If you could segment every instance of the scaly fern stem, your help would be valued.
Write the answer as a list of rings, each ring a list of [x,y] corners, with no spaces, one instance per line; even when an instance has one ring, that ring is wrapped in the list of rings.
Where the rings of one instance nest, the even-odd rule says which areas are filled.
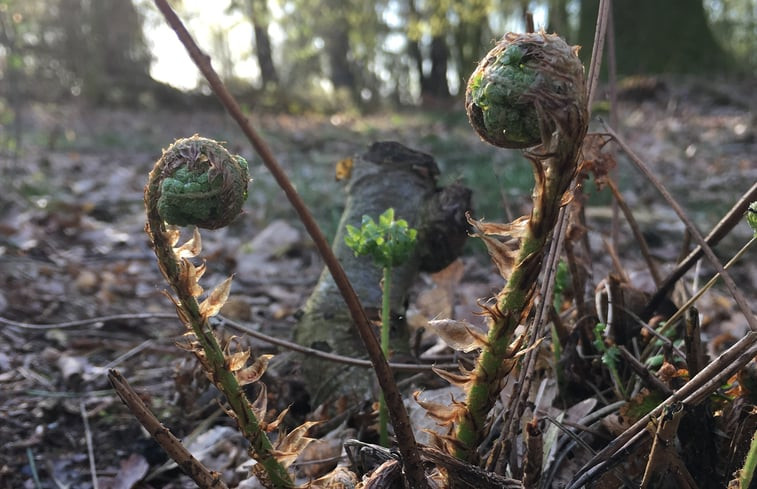
[[[214,384],[225,396],[232,412],[235,416],[240,430],[250,443],[250,454],[264,469],[268,481],[261,482],[274,488],[293,488],[294,484],[287,470],[276,458],[270,441],[253,411],[251,405],[233,372],[228,368],[224,353],[207,319],[202,316],[198,302],[182,279],[181,262],[174,252],[172,245],[167,238],[165,224],[157,209],[157,203],[160,196],[162,166],[159,162],[151,172],[145,191],[145,202],[148,221],[145,229],[152,241],[155,253],[164,276],[176,295],[176,305],[179,316],[196,337],[201,349],[195,352]]]
[[[490,310],[489,329],[486,345],[478,357],[467,391],[466,407],[459,419],[455,435],[454,456],[471,463],[478,462],[477,449],[486,435],[486,420],[499,395],[505,378],[515,366],[515,355],[519,352],[521,341],[514,342],[514,330],[523,322],[531,306],[548,238],[556,222],[562,198],[569,186],[575,172],[577,145],[558,142],[557,156],[542,158],[531,154],[536,184],[532,199],[534,204],[525,234],[522,238],[513,269],[506,285],[497,297],[496,307]]]

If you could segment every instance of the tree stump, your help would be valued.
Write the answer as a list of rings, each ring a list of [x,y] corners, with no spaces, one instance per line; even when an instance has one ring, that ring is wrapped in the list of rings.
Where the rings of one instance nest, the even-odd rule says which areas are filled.
[[[363,214],[376,218],[388,208],[395,208],[395,219],[405,219],[410,226],[418,230],[417,244],[408,262],[392,270],[391,309],[391,336],[392,354],[407,361],[408,343],[408,330],[405,318],[408,291],[421,271],[435,272],[442,269],[458,257],[467,237],[468,225],[464,214],[470,209],[471,191],[457,182],[443,189],[437,186],[438,167],[430,155],[413,150],[395,142],[376,142],[365,153],[354,158],[346,189],[346,203],[332,247],[370,318],[379,328],[382,293],[380,283],[383,272],[367,257],[357,258],[344,242],[347,224],[360,228]],[[324,269],[295,327],[294,341],[311,348],[352,357],[366,358],[365,350],[344,302],[328,270]],[[302,360],[302,371],[313,407],[333,397],[345,395],[358,400],[373,398],[375,379],[370,369],[349,366],[306,356]]]

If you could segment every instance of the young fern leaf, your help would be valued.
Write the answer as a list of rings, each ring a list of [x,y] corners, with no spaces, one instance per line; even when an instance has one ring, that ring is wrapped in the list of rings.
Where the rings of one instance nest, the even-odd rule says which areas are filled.
[[[198,228],[216,229],[227,225],[239,215],[247,195],[248,173],[247,164],[243,158],[231,155],[218,142],[196,136],[178,140],[165,151],[152,170],[145,191],[145,203],[148,220],[146,230],[151,239],[161,272],[176,295],[167,294],[175,306],[179,317],[190,333],[184,348],[196,355],[202,367],[226,399],[228,414],[237,421],[240,430],[249,442],[249,453],[257,462],[254,472],[266,488],[290,488],[295,486],[287,468],[306,441],[302,426],[294,431],[298,434],[291,438],[286,451],[274,447],[264,431],[272,425],[265,423],[265,398],[261,409],[259,397],[256,407],[248,400],[242,386],[261,379],[271,355],[263,355],[247,366],[251,351],[245,350],[232,354],[220,344],[213,331],[210,319],[219,313],[229,296],[232,280],[231,276],[214,288],[200,304],[197,299],[204,293],[199,281],[206,269],[205,262],[197,266],[190,260],[201,253],[202,243]],[[195,225],[192,238],[176,248],[180,234],[177,226]],[[276,427],[283,418],[283,414],[272,424]]]
[[[535,185],[532,195],[533,207],[531,213],[507,225],[487,224],[471,220],[477,236],[483,239],[498,269],[507,282],[492,307],[485,307],[488,330],[473,370],[467,374],[465,408],[458,417],[453,435],[442,440],[457,458],[473,463],[478,461],[480,445],[487,439],[488,415],[498,399],[506,377],[515,366],[525,340],[525,335],[515,336],[517,327],[524,322],[533,303],[542,260],[549,235],[556,222],[560,207],[569,200],[567,196],[570,184],[576,172],[578,155],[587,127],[586,93],[582,65],[577,56],[578,49],[570,46],[557,36],[540,32],[524,34],[509,33],[485,56],[469,79],[465,103],[470,123],[484,141],[502,148],[535,148],[524,154],[532,163]],[[503,234],[510,238],[508,243],[499,239]]]

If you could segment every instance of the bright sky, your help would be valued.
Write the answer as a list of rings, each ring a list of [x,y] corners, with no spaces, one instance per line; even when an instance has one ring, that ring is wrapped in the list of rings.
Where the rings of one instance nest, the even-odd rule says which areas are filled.
[[[239,78],[255,82],[259,77],[259,69],[255,59],[251,54],[253,39],[252,27],[248,19],[239,11],[227,12],[231,0],[216,0],[212,3],[205,0],[182,0],[179,14],[182,20],[203,51],[213,56],[214,67],[222,78],[230,74],[221,72],[222,67],[217,53],[226,51],[232,62],[233,74]],[[151,76],[155,79],[185,90],[195,89],[201,75],[173,31],[150,0],[136,0],[136,5],[145,15],[144,31],[150,48],[155,58],[151,68]],[[273,21],[269,27],[269,33],[274,44],[283,39],[283,34],[275,19],[281,19],[285,15],[280,11],[271,11]],[[496,31],[506,32],[523,28],[518,19],[510,18],[501,25],[491,26]],[[545,25],[546,9],[541,5],[537,5],[533,12],[537,29]],[[271,2],[271,7],[276,9],[276,2]]]
[[[217,0],[212,3],[212,9],[206,0],[183,0],[180,17],[204,52],[215,52],[226,48],[234,63],[234,75],[254,80],[260,75],[256,62],[250,54],[253,36],[252,27],[241,12],[226,13],[230,0]],[[173,30],[168,26],[152,3],[144,0],[140,6],[146,17],[145,34],[155,59],[151,68],[151,76],[157,80],[165,82],[181,89],[192,89],[196,87],[200,74]],[[213,32],[217,34],[215,43],[224,42],[222,46],[214,45]],[[216,70],[222,70],[217,60],[213,65]]]

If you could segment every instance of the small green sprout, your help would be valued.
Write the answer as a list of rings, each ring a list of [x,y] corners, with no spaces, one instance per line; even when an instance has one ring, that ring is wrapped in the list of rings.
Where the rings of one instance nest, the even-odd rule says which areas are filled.
[[[380,215],[377,223],[369,216],[363,215],[360,229],[350,225],[346,226],[345,244],[358,256],[370,256],[376,265],[382,268],[383,275],[381,327],[381,348],[386,358],[389,353],[391,269],[404,263],[409,257],[412,252],[416,242],[417,231],[409,227],[407,221],[402,219],[394,220],[394,208],[390,208]],[[379,416],[380,444],[388,447],[388,413],[385,400],[382,394],[379,398]]]
[[[755,236],[757,236],[757,201],[750,204],[746,213],[746,218],[748,223],[753,231]]]
[[[373,259],[374,263],[382,268],[390,268],[400,265],[408,258],[414,247],[417,234],[416,230],[408,227],[407,221],[403,219],[394,220],[394,208],[389,208],[380,216],[377,224],[370,216],[363,215],[360,230],[350,225],[346,226],[347,234],[345,238],[345,244],[354,251],[355,256],[369,256]]]
[[[595,327],[594,331],[595,335],[594,346],[602,355],[601,359],[603,364],[607,365],[614,383],[619,392],[623,398],[627,398],[627,396],[618,371],[618,362],[620,355],[618,347],[613,345],[608,347],[604,342],[603,337],[607,329],[607,325],[603,323],[598,323]]]

